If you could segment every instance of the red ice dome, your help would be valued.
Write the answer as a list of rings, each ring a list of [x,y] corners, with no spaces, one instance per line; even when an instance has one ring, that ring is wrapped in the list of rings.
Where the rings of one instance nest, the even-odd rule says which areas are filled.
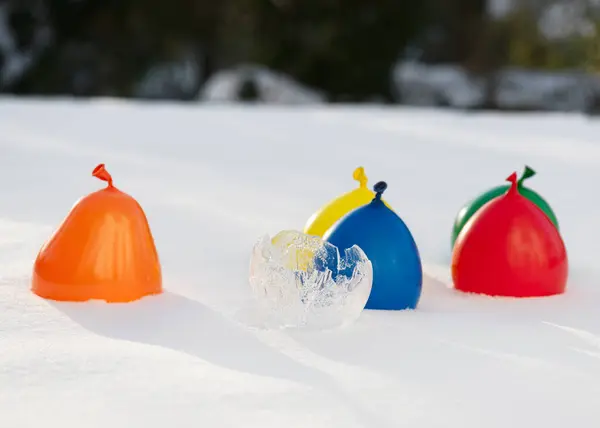
[[[568,272],[568,262],[565,246],[559,232],[543,211],[519,193],[517,186],[517,176],[514,172],[507,180],[513,184],[505,194],[487,203],[469,220],[457,238],[452,257],[452,273],[455,289],[462,291],[496,296],[535,297],[560,294],[565,291]]]

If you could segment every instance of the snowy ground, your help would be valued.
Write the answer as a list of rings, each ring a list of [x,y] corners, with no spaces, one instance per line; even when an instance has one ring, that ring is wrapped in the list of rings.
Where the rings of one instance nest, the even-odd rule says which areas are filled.
[[[465,428],[594,426],[600,415],[600,271],[599,184],[600,180],[600,124],[576,116],[540,115],[493,116],[399,109],[227,107],[131,104],[115,102],[53,102],[1,100],[0,107],[0,426],[9,428],[36,427],[256,427],[317,428],[460,427]],[[419,310],[410,313],[365,312],[356,324],[342,331],[309,333],[252,330],[242,323],[249,296],[248,261],[252,244],[261,234],[301,227],[313,211],[330,198],[355,187],[351,175],[357,165],[364,165],[371,184],[384,179],[390,184],[385,196],[412,229],[424,260],[426,280]],[[527,163],[539,172],[529,185],[546,197],[557,213],[570,257],[570,281],[567,295],[543,300],[515,301],[468,297],[448,289],[451,226],[455,213],[468,198],[500,182]],[[78,198],[104,186],[90,174],[99,162],[105,162],[117,186],[136,197],[147,212],[163,265],[165,294],[128,305],[55,303],[43,300],[29,293],[30,269],[38,248]]]

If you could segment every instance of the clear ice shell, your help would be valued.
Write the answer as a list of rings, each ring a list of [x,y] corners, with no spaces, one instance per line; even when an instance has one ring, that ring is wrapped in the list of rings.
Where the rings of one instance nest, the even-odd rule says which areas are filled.
[[[345,326],[355,321],[362,313],[371,292],[373,272],[372,265],[364,252],[356,245],[346,250],[341,258],[338,248],[314,236],[307,235],[296,231],[282,231],[272,239],[268,236],[263,237],[254,245],[250,265],[249,281],[263,321],[269,328],[303,327],[325,329]]]

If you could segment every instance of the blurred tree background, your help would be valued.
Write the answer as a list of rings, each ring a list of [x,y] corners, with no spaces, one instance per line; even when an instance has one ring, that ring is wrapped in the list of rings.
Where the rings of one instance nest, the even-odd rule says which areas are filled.
[[[195,99],[205,82],[218,71],[244,64],[258,64],[286,74],[301,83],[324,93],[329,101],[393,101],[390,73],[395,65],[411,52],[418,52],[419,61],[430,64],[457,63],[471,73],[490,77],[501,67],[517,66],[543,70],[576,69],[595,71],[600,66],[597,27],[599,20],[597,0],[587,0],[352,0],[0,0],[0,92],[24,95],[108,96],[146,98]]]

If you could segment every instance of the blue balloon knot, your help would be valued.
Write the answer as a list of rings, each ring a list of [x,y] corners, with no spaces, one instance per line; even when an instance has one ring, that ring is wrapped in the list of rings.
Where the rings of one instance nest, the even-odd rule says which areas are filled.
[[[384,191],[387,189],[387,184],[385,181],[381,181],[375,184],[373,189],[376,194],[376,199],[380,200]]]

